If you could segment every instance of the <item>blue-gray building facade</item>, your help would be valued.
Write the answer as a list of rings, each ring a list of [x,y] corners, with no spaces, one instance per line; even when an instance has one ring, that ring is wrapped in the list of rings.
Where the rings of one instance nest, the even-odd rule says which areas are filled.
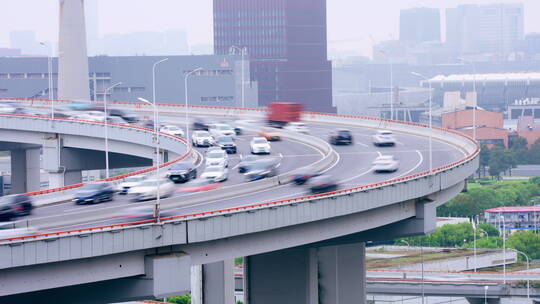
[[[188,103],[192,105],[226,106],[233,107],[242,105],[242,95],[244,95],[246,107],[258,107],[258,96],[257,83],[250,80],[250,65],[248,61],[242,66],[241,55],[199,55],[195,56],[105,56],[89,57],[89,84],[91,100],[103,100],[107,90],[107,101],[136,101],[140,97],[152,101],[152,72],[154,63],[168,57],[168,60],[156,66],[156,99],[158,103],[185,104],[184,80],[186,74],[198,68],[203,68],[188,77]],[[0,98],[10,97],[25,98],[49,98],[48,78],[47,57],[0,57]],[[57,58],[53,58],[53,68],[52,72],[54,97],[57,97]],[[119,82],[123,83],[111,90],[106,89]],[[244,85],[244,94],[242,94],[242,85]]]

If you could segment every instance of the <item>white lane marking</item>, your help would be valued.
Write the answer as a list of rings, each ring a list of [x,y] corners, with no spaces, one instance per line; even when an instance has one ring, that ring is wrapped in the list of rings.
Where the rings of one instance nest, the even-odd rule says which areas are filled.
[[[63,212],[77,212],[79,211],[88,209],[93,208],[97,208],[98,206],[94,204],[93,204],[89,206],[77,207],[76,207],[69,209],[61,211]],[[73,206],[75,206],[74,204]]]
[[[370,147],[368,145],[363,143],[359,142],[356,141],[355,143],[356,145],[360,145],[367,148],[368,147]]]
[[[418,150],[416,150],[416,151],[419,156],[419,160],[417,164],[411,169],[406,172],[399,175],[393,178],[398,178],[406,175],[415,170],[422,164],[424,159],[422,153]]]

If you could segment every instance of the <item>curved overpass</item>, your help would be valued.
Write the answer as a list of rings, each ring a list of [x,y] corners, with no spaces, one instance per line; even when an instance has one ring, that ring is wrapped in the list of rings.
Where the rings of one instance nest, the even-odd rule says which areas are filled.
[[[79,262],[89,259],[106,260],[121,255],[134,257],[134,261],[148,261],[148,249],[171,254],[169,258],[177,264],[194,265],[213,263],[239,256],[247,256],[246,269],[250,269],[248,295],[265,303],[269,296],[264,286],[275,277],[264,265],[273,265],[276,270],[285,267],[296,274],[303,273],[308,275],[292,275],[281,283],[291,286],[297,286],[299,293],[291,294],[286,303],[312,303],[307,298],[319,297],[315,286],[327,286],[325,280],[313,276],[314,269],[319,273],[343,266],[340,261],[356,266],[361,257],[351,260],[349,251],[363,252],[361,242],[429,232],[434,227],[435,209],[463,189],[464,180],[476,170],[478,163],[478,145],[470,139],[455,132],[436,128],[433,133],[434,147],[433,170],[427,172],[425,144],[429,130],[423,125],[386,121],[363,117],[310,113],[306,113],[303,118],[322,133],[328,125],[348,125],[358,136],[359,144],[349,148],[336,148],[340,161],[327,172],[338,176],[345,189],[321,195],[302,196],[297,188],[277,183],[278,188],[211,201],[204,200],[188,208],[182,207],[183,197],[171,199],[168,207],[177,210],[178,215],[166,218],[160,224],[150,221],[61,231],[28,237],[15,238],[3,240],[0,246],[0,267],[13,277],[36,268],[46,269],[50,264],[75,267]],[[379,154],[389,152],[372,148],[364,137],[378,127],[398,131],[400,144],[391,151],[400,155],[406,168],[390,176],[374,175],[369,170],[370,160]],[[189,112],[207,115],[261,118],[265,111],[257,110],[192,107]],[[150,275],[143,270],[101,277],[84,278],[69,285]],[[5,286],[5,295],[65,286],[65,282],[51,281],[43,286],[16,291]],[[183,107],[162,104],[159,110],[173,115],[183,113]],[[291,257],[299,261],[293,265],[275,262],[285,257]],[[345,294],[363,294],[363,288],[346,289]],[[143,105],[120,103],[116,106],[145,109]],[[174,286],[174,291],[189,290],[189,286]],[[168,292],[154,290],[153,296],[164,295]],[[329,263],[325,257],[334,255],[335,263]],[[64,252],[61,248],[87,248]],[[264,270],[266,274],[263,280],[258,273]],[[347,278],[335,277],[346,283]],[[110,295],[116,300],[120,295]],[[353,271],[352,276],[360,274]],[[123,281],[118,284],[130,284]],[[320,283],[313,285],[313,280]]]

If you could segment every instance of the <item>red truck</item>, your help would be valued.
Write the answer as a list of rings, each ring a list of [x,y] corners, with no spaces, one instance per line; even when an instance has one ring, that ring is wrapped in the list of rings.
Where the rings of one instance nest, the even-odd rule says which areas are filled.
[[[290,102],[274,102],[269,105],[269,109],[267,121],[269,126],[281,128],[290,122],[295,122],[300,121],[301,115],[303,108],[302,104],[298,103]]]

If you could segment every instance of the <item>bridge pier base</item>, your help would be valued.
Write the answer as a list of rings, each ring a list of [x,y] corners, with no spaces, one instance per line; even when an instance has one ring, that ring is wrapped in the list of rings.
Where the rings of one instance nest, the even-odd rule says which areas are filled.
[[[192,266],[191,284],[192,304],[210,304],[214,303],[233,304],[235,303],[234,292],[235,292],[234,271],[234,260],[226,260],[224,261],[201,265]]]
[[[11,193],[21,193],[34,191],[38,191],[40,188],[40,148],[30,148],[32,149],[11,150]]]
[[[245,303],[268,304],[274,303],[287,304],[306,304],[331,303],[339,304],[360,303],[365,303],[365,243],[352,244],[317,248],[295,248],[247,257],[246,261],[244,290]]]

